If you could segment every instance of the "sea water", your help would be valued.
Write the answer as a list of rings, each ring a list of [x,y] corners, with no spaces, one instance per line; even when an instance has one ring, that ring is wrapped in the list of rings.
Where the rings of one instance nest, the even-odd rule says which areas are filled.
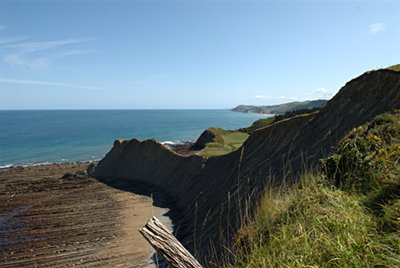
[[[227,110],[84,110],[6,111],[2,110],[0,114],[0,168],[18,165],[32,165],[46,163],[56,163],[97,160],[102,158],[110,150],[115,139],[128,139],[137,138],[141,140],[152,139],[162,142],[180,142],[196,140],[202,131],[210,127],[218,127],[228,129],[236,129],[248,126],[257,119],[266,117],[266,115],[237,113]]]

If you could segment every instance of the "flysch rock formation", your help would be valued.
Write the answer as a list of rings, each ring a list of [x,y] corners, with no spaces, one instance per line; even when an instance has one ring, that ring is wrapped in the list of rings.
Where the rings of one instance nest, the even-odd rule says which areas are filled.
[[[140,141],[135,139],[128,141],[116,141],[112,149],[98,164],[93,175],[104,182],[121,179],[128,181],[137,181],[153,185],[163,190],[175,199],[175,204],[181,212],[181,218],[177,235],[182,242],[200,261],[203,265],[209,267],[216,266],[221,257],[230,257],[223,249],[234,247],[232,240],[233,236],[241,225],[251,218],[253,208],[257,206],[268,184],[290,184],[297,181],[303,170],[317,167],[318,159],[328,155],[340,139],[352,129],[368,121],[378,114],[400,108],[400,72],[386,69],[382,69],[365,73],[347,83],[335,97],[331,99],[319,113],[306,116],[300,116],[278,122],[253,133],[239,150],[224,156],[205,158],[196,155],[182,156],[175,153],[154,140]]]

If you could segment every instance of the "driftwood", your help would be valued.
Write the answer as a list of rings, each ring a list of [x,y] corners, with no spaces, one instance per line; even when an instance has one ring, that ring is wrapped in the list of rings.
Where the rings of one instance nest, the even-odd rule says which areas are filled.
[[[164,259],[171,267],[176,268],[203,268],[200,264],[183,246],[167,229],[156,217],[153,217],[143,228],[139,230],[146,240],[151,244],[154,249],[162,255]]]

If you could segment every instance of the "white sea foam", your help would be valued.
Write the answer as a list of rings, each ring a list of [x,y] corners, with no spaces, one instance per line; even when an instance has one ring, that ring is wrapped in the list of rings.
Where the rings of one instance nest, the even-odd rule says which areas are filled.
[[[43,162],[41,163],[34,163],[18,164],[12,164],[0,165],[0,169],[6,169],[14,167],[25,167],[36,166],[49,165],[54,163],[47,162]]]
[[[12,164],[8,164],[6,165],[0,165],[0,169],[5,169],[13,167],[13,165]]]
[[[162,142],[161,143],[161,144],[166,145],[175,145],[181,143],[177,141],[178,142],[168,141],[164,141]]]
[[[180,145],[181,144],[192,143],[196,141],[192,140],[188,140],[186,141],[179,140],[175,141],[165,141],[159,142],[162,144],[168,146]]]
[[[92,159],[88,160],[78,161],[71,161],[53,162],[48,162],[34,163],[16,164],[12,164],[0,165],[0,170],[3,169],[15,168],[19,167],[23,167],[42,166],[49,165],[64,164],[83,163],[90,163],[97,162],[101,160],[101,158],[97,158],[93,156]]]
[[[30,164],[20,165],[23,167],[33,166],[37,166],[50,165],[55,163],[47,162],[42,162],[40,163],[36,163]]]

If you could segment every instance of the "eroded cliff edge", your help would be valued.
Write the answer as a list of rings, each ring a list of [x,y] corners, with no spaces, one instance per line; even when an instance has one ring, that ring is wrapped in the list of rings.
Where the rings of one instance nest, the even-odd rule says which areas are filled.
[[[94,176],[104,181],[118,179],[137,181],[152,184],[162,189],[175,198],[176,204],[183,213],[178,236],[189,249],[194,252],[202,263],[208,266],[213,266],[210,261],[217,258],[224,247],[230,247],[232,236],[251,213],[247,208],[254,208],[265,190],[265,184],[294,183],[304,168],[315,167],[318,159],[330,153],[331,148],[350,130],[368,121],[378,114],[400,108],[400,72],[384,69],[365,73],[347,83],[339,92],[319,113],[285,120],[254,132],[239,150],[227,155],[205,159],[199,156],[181,156],[171,151],[155,141],[150,140],[142,142],[134,139],[129,141],[116,141],[112,149],[95,169]]]

